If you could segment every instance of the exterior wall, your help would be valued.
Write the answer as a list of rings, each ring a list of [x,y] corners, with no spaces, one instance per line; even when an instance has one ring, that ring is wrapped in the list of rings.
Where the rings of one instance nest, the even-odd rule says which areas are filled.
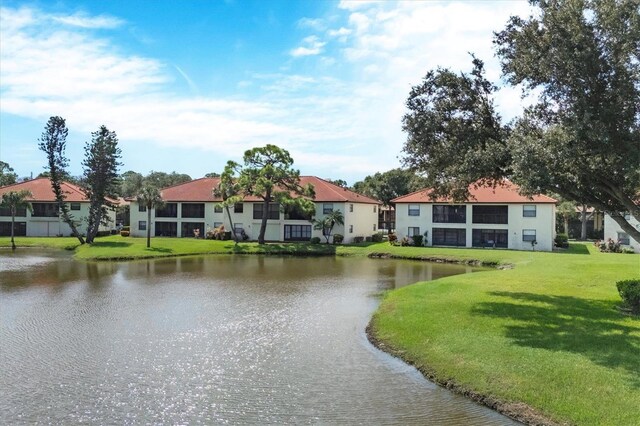
[[[377,232],[377,224],[378,220],[377,205],[374,213],[373,204],[351,203],[333,203],[334,210],[341,210],[345,218],[345,225],[336,225],[332,231],[332,235],[337,233],[345,236],[344,243],[351,243],[354,237],[359,236],[365,237]],[[181,235],[182,223],[191,222],[195,223],[204,222],[205,230],[215,228],[217,223],[223,223],[226,230],[233,230],[233,225],[229,223],[225,210],[220,213],[215,213],[215,202],[205,202],[205,218],[182,218],[181,202],[177,202],[177,218],[155,218],[155,209],[152,208],[150,229],[151,235],[155,235],[155,226],[157,222],[177,222],[178,237],[192,237],[192,235]],[[243,202],[243,213],[236,213],[232,207],[231,212],[233,224],[241,224],[250,240],[257,240],[259,235],[261,220],[253,218],[253,202]],[[266,241],[284,241],[284,225],[307,225],[312,226],[311,222],[304,220],[289,220],[284,218],[284,213],[281,212],[278,220],[272,219],[268,220],[265,236]],[[147,212],[139,212],[138,203],[132,200],[130,210],[131,235],[137,237],[146,237],[146,230],[139,230],[139,221],[147,221]],[[323,202],[316,202],[315,218],[323,218]],[[321,231],[312,229],[311,237],[318,237],[325,241]],[[349,212],[349,204],[354,204],[354,212]],[[350,226],[353,226],[353,231],[349,234]],[[372,230],[375,224],[376,231]]]
[[[427,246],[433,246],[433,228],[462,228],[466,230],[466,247],[472,247],[473,229],[486,229],[507,230],[508,236],[508,248],[518,250],[532,250],[531,242],[523,241],[523,230],[535,230],[537,244],[534,250],[547,251],[552,251],[555,235],[555,204],[513,204],[497,203],[493,205],[508,206],[508,224],[473,224],[473,203],[463,203],[466,207],[466,223],[433,223],[433,203],[419,203],[420,211],[419,216],[409,216],[409,203],[397,203],[396,208],[396,230],[399,239],[408,236],[409,227],[418,227],[421,235],[427,234]],[[523,205],[536,205],[536,217],[523,217]],[[478,205],[486,206],[491,204],[483,203]]]
[[[59,217],[34,217],[28,209],[25,217],[16,217],[15,222],[26,222],[26,232],[29,237],[51,237],[60,235],[67,236],[71,236],[71,228]],[[89,202],[80,202],[80,210],[69,211],[73,218],[78,224],[77,228],[80,233],[86,234],[87,226],[87,219],[89,211]],[[109,221],[107,225],[100,225],[99,231],[108,231],[115,228],[116,214],[114,210],[109,210],[107,216]],[[11,222],[11,216],[0,216],[0,222]]]
[[[619,238],[618,233],[625,233],[618,224],[607,214],[605,214],[604,219],[604,239],[606,240],[610,238],[615,241],[618,241]],[[636,253],[640,253],[640,242],[636,241],[636,240],[629,236],[629,240],[630,244],[625,247],[631,247]],[[640,229],[640,223],[635,218],[631,216],[628,220],[631,225],[636,227],[636,229]]]

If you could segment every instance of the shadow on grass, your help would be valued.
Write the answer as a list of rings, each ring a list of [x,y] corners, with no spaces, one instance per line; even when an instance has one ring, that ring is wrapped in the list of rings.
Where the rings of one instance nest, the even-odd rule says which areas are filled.
[[[268,243],[260,246],[252,245],[245,245],[241,244],[230,246],[234,253],[241,254],[277,254],[297,256],[320,256],[335,255],[337,246],[325,244],[291,243]]]
[[[105,241],[95,241],[90,245],[93,247],[117,248],[130,247],[133,243],[129,242],[125,242]]]
[[[518,324],[506,325],[506,336],[521,346],[574,353],[585,356],[594,362],[608,368],[621,368],[627,371],[632,378],[632,386],[640,388],[640,339],[638,328],[626,326],[618,322],[624,317],[617,311],[615,302],[584,299],[567,296],[555,296],[516,292],[490,292],[491,295],[511,299],[503,302],[486,302],[478,304],[473,311],[474,315],[479,315],[517,320]]]
[[[159,253],[172,253],[173,251],[172,249],[168,248],[155,247],[151,247],[149,248],[145,248],[145,251],[149,251]]]

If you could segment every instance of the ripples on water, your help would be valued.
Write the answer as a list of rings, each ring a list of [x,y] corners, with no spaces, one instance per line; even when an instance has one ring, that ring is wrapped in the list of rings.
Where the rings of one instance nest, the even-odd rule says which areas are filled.
[[[466,267],[387,260],[319,258],[315,259],[243,257],[196,257],[125,263],[79,263],[62,254],[33,255],[29,253],[0,254],[0,424],[33,423],[159,423],[178,424],[245,423],[402,424],[513,424],[509,419],[427,382],[415,369],[375,349],[367,341],[363,330],[378,303],[377,292],[429,278],[471,271]]]

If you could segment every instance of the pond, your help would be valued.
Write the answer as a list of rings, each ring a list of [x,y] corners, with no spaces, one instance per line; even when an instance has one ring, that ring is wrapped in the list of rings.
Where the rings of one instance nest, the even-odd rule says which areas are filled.
[[[248,256],[190,257],[120,263],[77,263],[67,253],[26,250],[0,253],[0,424],[47,423],[131,424],[136,423],[198,424],[224,423],[239,424],[291,423],[354,424],[516,424],[511,420],[427,381],[417,370],[371,346],[364,331],[383,291],[418,281],[473,271],[470,267],[384,259],[338,258],[291,258]]]

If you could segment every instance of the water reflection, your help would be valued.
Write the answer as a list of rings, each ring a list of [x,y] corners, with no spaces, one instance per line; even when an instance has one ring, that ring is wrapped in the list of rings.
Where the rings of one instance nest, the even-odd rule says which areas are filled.
[[[1,256],[0,349],[0,424],[31,423],[236,423],[511,424],[508,419],[431,384],[412,368],[370,346],[363,330],[377,304],[376,292],[443,274],[470,272],[470,268],[399,261],[343,258],[279,258],[252,256],[191,257],[123,263],[76,263],[67,256],[22,254],[14,257]]]

